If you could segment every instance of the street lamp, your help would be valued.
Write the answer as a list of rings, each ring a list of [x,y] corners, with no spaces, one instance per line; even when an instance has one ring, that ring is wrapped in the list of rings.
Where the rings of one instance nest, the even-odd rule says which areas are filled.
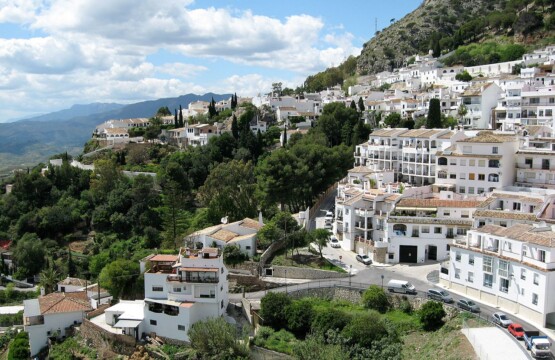
[[[351,287],[351,275],[352,265],[349,265],[349,287]]]
[[[382,273],[381,277],[382,289],[382,291],[384,286],[383,285],[384,278],[384,275]]]

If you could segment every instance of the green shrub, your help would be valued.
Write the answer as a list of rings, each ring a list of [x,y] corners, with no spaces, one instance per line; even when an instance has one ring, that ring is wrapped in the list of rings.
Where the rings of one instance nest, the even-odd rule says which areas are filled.
[[[310,328],[314,314],[311,303],[308,300],[302,299],[293,302],[285,308],[285,312],[287,320],[287,326],[288,330],[292,332],[296,337],[300,338],[304,338],[310,330]]]
[[[275,351],[288,354],[292,354],[293,348],[297,341],[294,335],[284,329],[276,332],[272,329],[267,327],[261,327],[254,339],[254,345],[262,347]],[[259,332],[262,330],[262,334]],[[261,329],[265,328],[264,330]]]
[[[390,307],[390,303],[388,298],[384,290],[380,287],[376,285],[372,285],[362,294],[362,302],[365,307],[369,309],[373,309],[378,311],[381,313],[385,313]]]
[[[331,329],[340,331],[351,321],[352,315],[343,311],[337,309],[331,308],[326,308],[315,313],[313,319],[311,327],[312,332],[319,335],[323,336]]]
[[[380,314],[375,311],[369,311],[368,313],[355,316],[352,319],[346,326],[341,333],[342,336],[348,339],[350,345],[358,344],[363,347],[370,348],[372,344],[372,342],[380,339],[388,334],[385,324]]]
[[[446,314],[442,304],[436,301],[428,301],[420,308],[419,313],[419,317],[424,329],[428,331],[435,330],[439,328],[443,325],[443,318]]]
[[[24,332],[19,332],[16,336],[14,340],[10,345],[9,348],[8,360],[26,360],[30,357],[29,344],[29,338],[28,333]]]
[[[287,327],[287,318],[284,310],[291,303],[291,299],[287,295],[283,293],[269,293],[263,297],[261,301],[261,306],[260,315],[262,318],[265,326],[269,326],[276,330],[278,330]]]
[[[409,300],[405,299],[403,299],[400,304],[399,307],[400,310],[405,313],[410,315],[413,311],[413,309],[412,305]]]

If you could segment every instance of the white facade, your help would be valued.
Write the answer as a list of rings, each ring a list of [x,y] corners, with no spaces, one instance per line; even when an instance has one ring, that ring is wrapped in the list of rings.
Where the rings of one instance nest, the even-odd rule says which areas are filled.
[[[463,119],[463,125],[468,128],[487,129],[492,127],[491,115],[493,110],[496,106],[502,92],[500,88],[494,83],[483,84],[477,83],[465,90],[461,96],[461,102],[467,109],[467,113]]]
[[[496,307],[518,313],[523,317],[542,326],[555,323],[555,302],[549,300],[555,296],[555,234],[549,226],[519,224],[508,228],[494,225],[489,225],[470,231],[466,238],[457,239],[452,246],[449,267],[441,272],[440,279],[442,284]]]

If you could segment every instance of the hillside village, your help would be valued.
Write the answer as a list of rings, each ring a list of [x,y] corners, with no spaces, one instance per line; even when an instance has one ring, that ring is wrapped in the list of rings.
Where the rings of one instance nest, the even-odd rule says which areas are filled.
[[[359,119],[373,131],[362,143],[353,143],[353,161],[345,176],[328,186],[326,194],[336,191],[332,213],[318,226],[327,228],[343,250],[355,255],[366,255],[376,265],[436,263],[440,286],[504,311],[518,314],[542,329],[555,325],[555,309],[552,272],[555,262],[555,124],[553,114],[555,107],[555,46],[547,46],[515,61],[470,67],[444,67],[433,55],[415,56],[412,65],[364,78],[364,83],[349,87],[346,93],[338,87],[316,93],[285,96],[278,91],[252,98],[240,98],[238,102],[258,109],[247,121],[247,128],[256,138],[277,127],[280,140],[270,147],[284,149],[293,141],[298,141],[316,127],[327,106],[338,104],[358,112]],[[226,215],[218,225],[206,226],[178,239],[175,253],[153,253],[141,258],[137,265],[144,279],[142,296],[109,304],[110,300],[125,294],[110,294],[99,285],[87,285],[87,280],[76,279],[80,286],[66,286],[25,302],[23,321],[29,336],[31,357],[41,353],[52,339],[69,337],[77,329],[98,345],[101,338],[114,349],[119,342],[123,353],[132,353],[136,343],[147,337],[175,343],[190,341],[188,332],[195,323],[214,317],[227,316],[230,282],[237,282],[242,275],[225,262],[226,247],[237,249],[239,258],[257,259],[258,265],[244,273],[257,279],[266,273],[278,278],[296,277],[296,270],[266,263],[278,246],[261,247],[268,224],[259,205],[251,214],[258,214],[258,219],[246,217],[229,222]],[[184,150],[194,147],[204,147],[233,132],[231,119],[209,123],[200,122],[197,117],[208,114],[211,103],[198,101],[174,114],[154,118],[114,119],[98,125],[91,137],[104,143],[97,151],[110,150],[115,146],[145,142]],[[316,204],[293,215],[296,227],[311,230],[321,204],[321,195]],[[441,116],[448,126],[426,128],[433,101],[439,102]],[[69,159],[53,159],[41,173],[46,176],[66,167]],[[154,139],[146,139],[135,130],[151,128],[154,121],[164,127]],[[100,174],[98,166],[74,160],[70,166]],[[1,261],[10,268],[17,268],[10,251],[4,248]],[[229,100],[215,103],[217,112],[237,110]],[[6,193],[14,192],[14,184],[7,184]],[[186,119],[181,127],[176,126],[178,117]],[[257,311],[249,312],[242,308],[250,320]],[[274,116],[261,116],[261,110]],[[144,173],[156,179],[157,173]],[[131,179],[139,174],[126,173]]]

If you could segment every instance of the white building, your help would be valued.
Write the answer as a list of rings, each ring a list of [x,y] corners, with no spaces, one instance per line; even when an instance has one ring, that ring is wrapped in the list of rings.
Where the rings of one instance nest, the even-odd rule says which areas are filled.
[[[452,244],[449,264],[440,272],[440,282],[446,286],[495,307],[516,313],[534,323],[544,326],[555,323],[555,302],[551,300],[555,295],[555,234],[550,227],[543,224],[518,224],[510,227],[488,225],[469,231],[467,237],[456,239]]]
[[[200,230],[188,236],[186,240],[202,243],[204,247],[215,247],[222,249],[228,245],[237,245],[241,251],[251,257],[256,254],[256,244],[257,234],[264,224],[260,221],[248,218],[239,221],[217,225]]]
[[[185,127],[168,130],[164,130],[162,133],[170,144],[181,147],[192,146],[200,146],[208,144],[210,138],[220,135],[219,123],[215,123],[214,125],[204,124],[193,124],[189,125],[189,123],[185,121]]]
[[[515,177],[515,155],[518,145],[517,138],[513,135],[488,131],[480,131],[474,136],[457,141],[454,145],[442,151],[437,153],[436,180],[436,185],[442,189],[455,191],[456,193],[473,195],[480,194],[513,185]]]
[[[527,126],[524,131],[526,131],[527,135],[516,153],[516,185],[521,186],[526,186],[555,189],[555,137],[552,137],[553,133],[553,129],[546,126]]]
[[[196,252],[185,247],[181,249],[179,255],[153,255],[141,260],[141,268],[146,270],[144,274],[145,288],[143,331],[147,333],[155,333],[159,336],[182,341],[189,341],[187,332],[194,323],[208,318],[223,316],[228,304],[228,273],[223,261],[223,257],[219,249],[206,247]]]
[[[69,293],[86,291],[87,297],[91,301],[91,306],[95,309],[100,305],[105,304],[109,304],[113,298],[108,291],[100,287],[99,287],[97,283],[91,283],[84,279],[81,279],[68,276],[57,284],[57,292],[65,292]]]
[[[496,107],[502,92],[500,88],[494,83],[488,83],[484,84],[476,83],[465,89],[461,96],[461,102],[467,109],[467,113],[463,119],[463,125],[467,128],[485,129],[492,128],[491,114],[493,109]]]
[[[44,296],[40,296],[38,299],[24,300],[24,310],[23,317],[24,329],[29,335],[30,349],[31,357],[37,355],[41,349],[47,346],[49,337],[54,337],[60,339],[65,337],[70,327],[80,324],[87,312],[92,310],[86,293],[84,292],[60,293],[52,293]]]
[[[527,224],[532,224],[538,221],[538,217],[547,199],[545,195],[530,193],[526,193],[522,191],[501,191],[495,190],[488,199],[481,203],[474,213],[474,222],[473,227],[477,228],[489,224],[497,225],[505,227],[509,227],[520,223]]]

